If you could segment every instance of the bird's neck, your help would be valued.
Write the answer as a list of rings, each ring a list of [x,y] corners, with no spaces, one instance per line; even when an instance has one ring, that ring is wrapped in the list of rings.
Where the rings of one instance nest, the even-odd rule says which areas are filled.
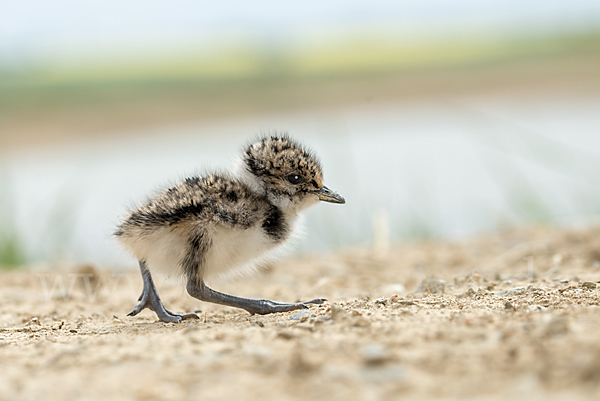
[[[237,178],[255,193],[259,195],[264,196],[265,192],[264,183],[257,177],[246,169],[246,166],[242,158],[236,159],[231,171],[233,175]]]

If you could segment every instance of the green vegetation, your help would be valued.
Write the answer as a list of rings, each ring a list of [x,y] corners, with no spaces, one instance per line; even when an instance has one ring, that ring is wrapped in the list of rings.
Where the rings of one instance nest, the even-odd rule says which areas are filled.
[[[5,268],[14,268],[24,264],[27,262],[26,253],[20,240],[14,231],[12,234],[3,234],[0,238],[0,269]]]
[[[323,104],[407,96],[417,92],[478,88],[484,86],[547,81],[567,75],[581,80],[589,76],[597,77],[600,66],[600,31],[578,35],[518,38],[478,38],[420,43],[401,43],[390,41],[358,39],[336,44],[314,46],[309,48],[253,49],[228,48],[217,53],[200,56],[195,55],[94,63],[33,65],[17,71],[0,70],[0,127],[30,127],[36,124],[55,124],[62,121],[63,125],[74,124],[72,116],[77,115],[78,129],[88,130],[107,121],[117,127],[200,119],[284,108],[317,107]]]
[[[445,70],[455,68],[470,68],[499,63],[505,64],[519,61],[600,55],[600,32],[573,35],[519,38],[483,38],[442,40],[420,43],[404,43],[376,40],[352,40],[327,46],[270,50],[229,48],[220,52],[201,56],[184,56],[121,61],[68,64],[37,65],[18,72],[0,74],[0,84],[6,89],[19,87],[24,89],[62,87],[66,90],[82,84],[88,88],[113,84],[130,85],[134,88],[141,83],[149,84],[158,82],[176,86],[184,82],[220,83],[257,81],[263,82],[271,80],[322,79],[424,70]]]
[[[0,269],[5,268],[13,268],[27,262],[26,251],[23,243],[15,224],[14,217],[14,209],[8,183],[0,181],[2,190],[0,193]]]

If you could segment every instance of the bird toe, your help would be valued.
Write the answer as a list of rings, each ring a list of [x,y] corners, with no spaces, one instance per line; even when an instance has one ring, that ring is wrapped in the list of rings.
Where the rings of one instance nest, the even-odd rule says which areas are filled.
[[[302,303],[306,304],[323,304],[323,303],[328,300],[324,298],[318,298],[308,301]]]

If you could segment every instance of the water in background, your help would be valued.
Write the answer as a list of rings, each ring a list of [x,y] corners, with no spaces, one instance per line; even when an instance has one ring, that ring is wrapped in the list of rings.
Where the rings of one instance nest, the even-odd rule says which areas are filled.
[[[271,115],[217,123],[140,132],[126,132],[118,139],[54,146],[14,153],[0,162],[0,176],[10,200],[8,214],[33,260],[70,260],[119,265],[134,263],[118,247],[110,235],[119,219],[129,207],[140,203],[150,194],[191,174],[200,174],[206,169],[229,167],[245,143],[260,132],[286,131],[315,150],[322,160],[326,184],[347,198],[347,205],[320,204],[307,211],[306,235],[295,247],[300,252],[318,252],[372,242],[374,215],[388,219],[392,239],[439,237],[459,237],[525,223],[590,223],[596,221],[600,208],[600,95],[547,99],[516,98],[476,97],[380,105],[369,108],[345,108],[320,112],[310,111]]]

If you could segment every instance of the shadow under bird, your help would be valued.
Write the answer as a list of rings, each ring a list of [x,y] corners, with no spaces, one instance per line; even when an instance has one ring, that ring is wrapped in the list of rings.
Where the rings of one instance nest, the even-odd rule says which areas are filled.
[[[319,162],[313,154],[285,134],[264,137],[249,145],[243,153],[235,170],[231,173],[218,173],[188,178],[159,194],[137,209],[130,212],[114,233],[122,245],[138,259],[143,279],[143,289],[138,305],[128,314],[133,317],[146,308],[153,310],[162,322],[179,322],[183,319],[198,318],[195,313],[179,314],[171,312],[162,305],[149,269],[157,269],[167,273],[182,274],[187,281],[187,291],[191,296],[200,300],[244,309],[252,314],[266,314],[307,308],[307,304],[321,304],[326,300],[321,298],[297,303],[287,303],[261,299],[242,298],[213,290],[204,283],[207,278],[229,276],[250,271],[257,265],[272,258],[293,234],[297,226],[299,214],[302,210],[320,201],[343,204],[345,199],[324,185],[322,169]]]

